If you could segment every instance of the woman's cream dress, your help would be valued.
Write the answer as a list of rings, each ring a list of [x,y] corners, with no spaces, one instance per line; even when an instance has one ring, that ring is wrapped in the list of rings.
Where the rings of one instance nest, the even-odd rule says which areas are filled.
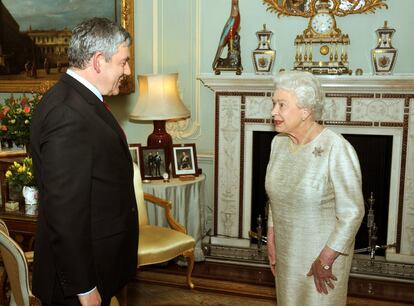
[[[267,169],[265,186],[270,201],[276,245],[276,285],[278,306],[340,306],[346,304],[347,286],[354,246],[354,239],[364,214],[364,208],[359,161],[353,147],[341,136],[325,128],[316,138],[293,153],[289,149],[290,138],[280,133],[273,139],[270,159]],[[328,295],[318,293],[314,284],[313,277],[306,276],[312,264],[325,245],[341,253],[333,265],[333,273],[338,279],[333,290],[329,289]]]

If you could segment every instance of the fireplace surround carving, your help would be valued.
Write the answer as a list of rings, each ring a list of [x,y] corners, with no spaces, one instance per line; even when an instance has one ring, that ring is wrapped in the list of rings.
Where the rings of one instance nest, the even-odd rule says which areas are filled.
[[[414,74],[388,76],[321,76],[320,79],[325,92],[325,107],[322,119],[324,125],[340,133],[378,135],[388,135],[393,137],[387,240],[390,244],[396,242],[396,248],[387,249],[386,260],[408,263],[414,263]],[[251,75],[235,76],[217,76],[206,74],[198,77],[204,85],[214,91],[215,102],[215,151],[214,214],[214,237],[212,243],[231,246],[249,246],[248,233],[251,227],[250,220],[251,205],[252,139],[253,131],[273,131],[271,112],[272,105],[271,98],[273,87],[272,77]]]

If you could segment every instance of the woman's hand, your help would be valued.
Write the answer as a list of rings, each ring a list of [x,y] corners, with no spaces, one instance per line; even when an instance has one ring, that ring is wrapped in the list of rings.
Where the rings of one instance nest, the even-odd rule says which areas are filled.
[[[276,274],[275,266],[276,264],[275,244],[274,233],[274,228],[272,227],[268,227],[267,232],[267,248],[268,258],[271,270],[273,275],[275,276]]]
[[[308,273],[307,276],[313,276],[316,289],[320,293],[328,294],[328,288],[334,289],[335,287],[333,281],[336,281],[337,279],[332,273],[332,266],[335,260],[339,255],[339,253],[333,250],[326,246],[312,264]]]

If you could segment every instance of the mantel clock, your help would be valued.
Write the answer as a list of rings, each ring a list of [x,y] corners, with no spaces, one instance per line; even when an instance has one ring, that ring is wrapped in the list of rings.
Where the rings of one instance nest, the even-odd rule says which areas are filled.
[[[282,15],[304,17],[309,19],[307,27],[302,34],[298,34],[294,41],[296,47],[295,54],[294,69],[299,70],[307,70],[317,74],[330,74],[334,75],[347,74],[353,72],[349,69],[348,52],[347,48],[350,43],[349,35],[344,33],[338,28],[335,17],[341,17],[353,14],[357,14],[373,12],[378,8],[384,7],[388,8],[384,0],[262,0],[264,4],[268,6],[267,10],[273,12],[277,13],[278,17]]]

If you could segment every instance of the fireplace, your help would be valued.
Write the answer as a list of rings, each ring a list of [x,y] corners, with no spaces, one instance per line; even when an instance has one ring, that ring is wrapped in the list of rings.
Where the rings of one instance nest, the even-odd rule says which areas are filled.
[[[363,147],[359,155],[364,174],[370,177],[377,176],[382,178],[380,188],[379,183],[364,179],[364,196],[366,201],[373,190],[376,200],[376,222],[379,227],[381,239],[378,243],[391,244],[396,243],[396,247],[388,249],[384,255],[385,260],[413,264],[414,260],[414,157],[414,81],[414,75],[406,76],[350,76],[320,77],[325,93],[325,106],[322,121],[324,125],[348,138],[358,152],[360,146],[365,147],[380,146],[387,157],[374,161],[370,152],[365,152]],[[256,133],[270,134],[274,131],[271,117],[273,81],[271,77],[250,75],[236,76],[224,76],[202,75],[198,78],[215,93],[215,137],[214,230],[214,235],[211,240],[212,245],[246,248],[251,247],[248,231],[255,228],[256,217],[252,213],[252,206],[264,206],[266,199],[262,197],[252,199],[256,192],[263,194],[264,188],[260,191],[262,183],[257,180],[256,175],[264,177],[265,168],[253,174],[254,145]],[[359,246],[366,246],[362,232]],[[371,174],[371,170],[376,170],[375,174]],[[268,164],[264,159],[262,164]]]
[[[356,151],[360,162],[361,168],[363,187],[363,191],[366,207],[366,211],[368,211],[368,200],[372,193],[375,200],[374,210],[375,212],[375,222],[378,228],[377,233],[377,245],[387,245],[387,226],[389,203],[393,136],[389,135],[347,134],[342,135],[352,144]],[[269,132],[257,131],[253,133],[253,150],[252,167],[252,196],[251,203],[253,203],[251,215],[251,230],[256,231],[258,225],[259,215],[262,220],[266,220],[267,210],[266,204],[268,199],[264,189],[264,185],[267,163],[269,159],[271,141],[277,132]],[[356,249],[366,248],[368,245],[368,238],[367,219],[366,215],[357,234],[355,246]],[[266,222],[262,221],[263,232],[266,233]],[[385,255],[383,250],[379,250],[376,255]]]

